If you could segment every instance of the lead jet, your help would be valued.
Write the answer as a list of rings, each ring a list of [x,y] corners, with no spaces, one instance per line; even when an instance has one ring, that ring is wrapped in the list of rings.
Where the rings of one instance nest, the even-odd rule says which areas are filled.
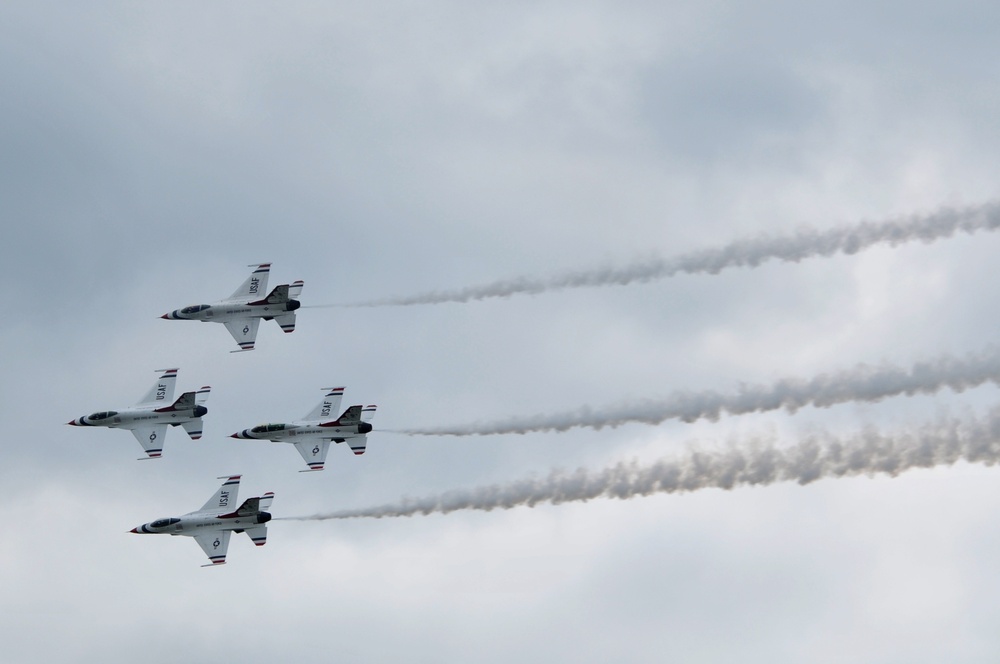
[[[295,312],[302,304],[297,300],[305,283],[301,280],[277,286],[266,296],[261,295],[266,291],[270,267],[269,263],[248,266],[255,268],[249,278],[227,299],[211,304],[193,305],[164,314],[161,318],[171,320],[194,320],[223,323],[240,347],[236,352],[253,350],[260,320],[275,320],[286,334],[294,331],[296,320]]]
[[[158,380],[135,406],[118,410],[101,411],[72,420],[67,424],[75,426],[100,426],[130,430],[150,458],[157,458],[161,456],[167,426],[182,426],[193,441],[201,438],[203,429],[202,417],[209,411],[204,405],[210,393],[210,386],[204,386],[196,391],[183,393],[176,401],[172,401],[178,368],[163,370]]]
[[[274,498],[273,492],[268,492],[260,496],[247,499],[236,510],[231,509],[236,504],[241,475],[220,477],[226,481],[199,510],[177,517],[164,518],[135,527],[129,532],[140,534],[168,534],[194,537],[211,562],[203,567],[225,564],[231,533],[246,533],[257,547],[266,544],[267,532],[266,523],[272,519],[271,514],[267,512]]]
[[[308,466],[308,471],[322,471],[331,441],[338,443],[347,442],[355,455],[364,454],[366,447],[366,435],[373,430],[369,422],[375,414],[376,406],[353,405],[337,418],[332,417],[339,409],[345,387],[323,388],[327,393],[321,402],[301,420],[288,423],[263,424],[231,434],[232,438],[265,440],[293,443]]]

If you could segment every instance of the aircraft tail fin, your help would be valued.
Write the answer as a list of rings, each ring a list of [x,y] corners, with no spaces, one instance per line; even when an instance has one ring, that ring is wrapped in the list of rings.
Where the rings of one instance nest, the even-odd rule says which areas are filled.
[[[277,286],[263,299],[252,302],[250,304],[282,304],[288,302],[289,284],[283,284]]]
[[[189,410],[193,410],[196,406],[196,392],[185,392],[170,405],[155,409],[155,412],[165,412]]]
[[[360,405],[353,405],[346,409],[337,421],[337,424],[342,425],[347,425],[354,424],[360,421],[360,417],[362,406]]]
[[[256,515],[260,511],[259,507],[260,497],[253,497],[247,499],[233,512],[221,515],[220,518],[241,517]]]

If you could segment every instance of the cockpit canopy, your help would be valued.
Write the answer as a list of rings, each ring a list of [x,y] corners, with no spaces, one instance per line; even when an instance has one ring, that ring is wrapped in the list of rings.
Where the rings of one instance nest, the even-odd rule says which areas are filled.
[[[286,428],[286,424],[277,423],[279,424],[263,424],[253,427],[250,431],[253,433],[266,433],[270,432],[281,431]]]
[[[187,315],[197,313],[206,309],[210,308],[211,305],[205,304],[199,305],[194,305],[186,307],[180,310],[180,313]]]
[[[109,418],[117,415],[119,413],[116,411],[104,411],[100,412],[94,413],[87,417],[88,420],[93,421],[101,420]]]
[[[178,518],[166,518],[157,520],[149,524],[151,528],[161,528],[178,523],[181,520]]]

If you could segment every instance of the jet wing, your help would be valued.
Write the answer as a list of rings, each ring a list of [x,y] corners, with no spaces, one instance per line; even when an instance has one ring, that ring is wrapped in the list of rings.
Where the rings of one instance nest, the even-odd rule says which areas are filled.
[[[208,500],[198,512],[204,512],[208,511],[217,513],[230,511],[235,504],[238,497],[239,487],[241,475],[235,475],[224,478],[225,482],[220,487]]]
[[[308,466],[310,470],[318,471],[323,469],[325,461],[330,445],[330,440],[314,440],[310,441],[306,440],[301,440],[295,443],[296,448]]]
[[[327,393],[319,404],[303,418],[308,421],[326,419],[339,410],[340,405],[345,388],[343,387],[335,387],[333,388],[324,388]]]
[[[162,370],[162,374],[140,401],[136,405],[141,406],[154,404],[162,406],[170,403],[173,398],[177,375],[178,368],[176,368]]]
[[[266,290],[270,267],[269,263],[249,266],[255,268],[252,274],[247,279],[230,297],[231,300],[241,300],[245,301],[258,300]]]
[[[260,320],[260,318],[246,318],[227,321],[224,323],[226,327],[235,340],[239,345],[241,350],[253,350]]]
[[[208,557],[211,563],[205,566],[224,564],[231,535],[231,531],[225,530],[219,530],[200,533],[194,536],[194,538]]]
[[[155,425],[131,429],[131,432],[144,449],[149,458],[160,458],[163,446],[165,440],[166,424],[157,424]]]

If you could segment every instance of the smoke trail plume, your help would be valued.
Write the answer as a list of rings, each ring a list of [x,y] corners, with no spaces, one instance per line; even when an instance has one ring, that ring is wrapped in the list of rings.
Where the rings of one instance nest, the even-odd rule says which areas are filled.
[[[819,376],[810,380],[783,379],[771,385],[742,385],[732,394],[721,394],[715,391],[678,392],[662,400],[647,399],[597,408],[586,406],[567,412],[508,418],[503,420],[455,426],[402,429],[393,432],[411,435],[461,436],[560,431],[583,427],[598,429],[632,423],[658,424],[670,419],[692,422],[701,419],[717,419],[723,412],[734,415],[783,409],[793,412],[804,406],[826,407],[851,401],[873,402],[893,396],[935,392],[946,387],[959,391],[991,382],[1000,384],[1000,350],[993,348],[961,359],[946,356],[918,363],[909,369],[885,365],[875,367],[862,364],[850,370]]]
[[[823,435],[809,437],[795,446],[780,448],[771,441],[758,441],[743,449],[733,447],[718,451],[692,451],[683,457],[642,465],[633,460],[600,470],[553,470],[548,476],[440,494],[423,498],[403,498],[398,504],[283,518],[295,520],[317,520],[396,517],[448,513],[460,510],[493,510],[550,503],[557,504],[603,498],[626,499],[660,493],[680,493],[709,488],[730,489],[743,486],[760,486],[793,481],[804,485],[820,479],[880,474],[894,476],[911,468],[926,468],[964,461],[992,465],[1000,461],[1000,408],[993,409],[985,419],[943,419],[899,435],[883,435],[872,428],[847,439]]]
[[[667,258],[655,258],[620,267],[606,267],[575,271],[548,277],[522,276],[476,286],[340,305],[311,305],[321,307],[338,306],[361,307],[396,306],[459,302],[506,297],[517,294],[536,294],[551,290],[641,283],[682,274],[715,274],[724,269],[736,267],[754,267],[771,260],[794,262],[813,257],[826,257],[841,253],[852,254],[877,244],[886,243],[891,246],[919,240],[927,243],[950,237],[958,232],[994,231],[1000,228],[1000,202],[962,208],[946,207],[927,215],[898,218],[876,222],[865,221],[855,225],[822,231],[805,228],[787,236],[766,236],[736,241],[728,245]]]

